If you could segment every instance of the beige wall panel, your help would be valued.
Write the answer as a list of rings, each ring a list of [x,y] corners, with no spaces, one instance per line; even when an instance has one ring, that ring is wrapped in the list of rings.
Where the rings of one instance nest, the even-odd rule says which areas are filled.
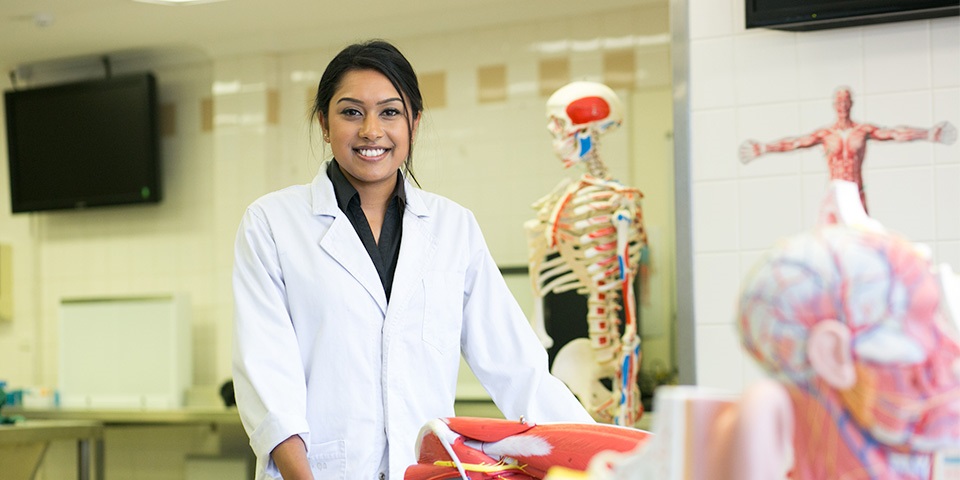
[[[442,71],[421,74],[419,76],[421,91],[425,104],[425,108],[434,109],[445,108],[447,104],[446,77],[446,73]]]
[[[493,103],[506,101],[507,97],[507,78],[505,65],[480,66],[477,71],[478,93],[478,103]]]
[[[635,57],[634,50],[623,50],[607,52],[603,53],[603,71],[604,83],[612,89],[630,89],[634,87],[635,81]]]
[[[269,125],[279,125],[280,121],[280,93],[275,89],[271,89],[266,91],[266,123]]]
[[[554,92],[563,86],[570,82],[570,63],[568,58],[563,57],[558,58],[542,59],[539,63],[539,92],[542,97],[549,97]]]
[[[201,99],[200,104],[201,128],[201,132],[213,132],[214,106],[213,101],[211,97],[206,97]]]

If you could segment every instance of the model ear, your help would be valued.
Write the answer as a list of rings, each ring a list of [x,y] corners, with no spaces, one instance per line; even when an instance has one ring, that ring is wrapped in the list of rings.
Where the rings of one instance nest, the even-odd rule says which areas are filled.
[[[832,319],[827,319],[819,322],[811,329],[806,348],[808,357],[811,365],[816,374],[828,384],[839,390],[846,390],[853,386],[856,380],[856,375],[851,352],[851,333],[848,327],[839,321]]]

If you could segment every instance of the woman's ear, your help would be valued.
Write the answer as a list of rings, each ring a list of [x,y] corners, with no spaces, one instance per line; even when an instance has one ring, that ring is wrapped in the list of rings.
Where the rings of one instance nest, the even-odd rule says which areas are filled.
[[[809,361],[816,374],[828,384],[839,390],[845,390],[851,388],[856,380],[856,372],[851,351],[851,331],[845,324],[833,319],[819,321],[811,330],[807,341],[806,350]]]
[[[329,142],[329,129],[325,118],[322,112],[317,112],[317,117],[320,127],[322,135],[325,141]]]
[[[416,138],[420,121],[422,117],[422,112],[418,114],[417,115],[413,122],[411,133],[411,138],[414,139]]]

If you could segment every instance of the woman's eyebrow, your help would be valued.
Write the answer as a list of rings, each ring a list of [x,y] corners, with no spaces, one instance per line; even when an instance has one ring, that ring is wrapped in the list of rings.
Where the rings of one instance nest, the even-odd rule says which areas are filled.
[[[350,97],[343,97],[338,100],[337,103],[347,102],[352,103],[359,104],[363,104],[363,102],[357,99]],[[387,99],[382,100],[376,103],[376,105],[381,105],[394,102],[403,102],[399,97],[392,97]]]

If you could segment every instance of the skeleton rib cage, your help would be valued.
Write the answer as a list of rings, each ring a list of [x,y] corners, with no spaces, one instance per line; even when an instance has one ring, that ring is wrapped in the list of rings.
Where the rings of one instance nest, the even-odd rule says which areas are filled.
[[[624,371],[625,357],[639,357],[639,340],[636,329],[633,284],[640,267],[641,251],[646,244],[641,205],[642,192],[611,180],[584,175],[576,181],[565,180],[550,194],[537,201],[533,206],[538,211],[536,219],[527,222],[531,282],[536,298],[542,298],[549,293],[561,293],[573,290],[588,296],[588,334],[597,378],[615,377],[614,382],[623,386],[606,392],[593,392],[593,401],[585,401],[585,392],[576,392],[590,412],[600,419],[611,419],[622,424],[630,424],[640,416],[639,392],[635,384],[639,358],[635,358]],[[621,327],[620,313],[625,309],[627,319]],[[623,401],[622,394],[631,397]]]

